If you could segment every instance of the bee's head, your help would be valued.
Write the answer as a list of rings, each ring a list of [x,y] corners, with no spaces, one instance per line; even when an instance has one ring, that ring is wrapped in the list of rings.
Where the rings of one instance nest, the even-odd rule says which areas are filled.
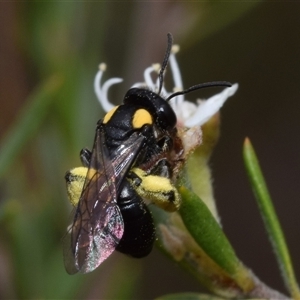
[[[131,88],[126,94],[124,98],[124,104],[128,104],[138,106],[147,110],[154,118],[154,122],[162,129],[168,130],[172,129],[176,126],[177,120],[176,115],[172,108],[167,101],[160,96],[156,93],[146,89],[136,88]]]

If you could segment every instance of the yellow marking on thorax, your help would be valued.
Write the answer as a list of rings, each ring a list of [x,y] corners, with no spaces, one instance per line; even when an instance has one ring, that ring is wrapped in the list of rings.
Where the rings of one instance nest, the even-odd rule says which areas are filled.
[[[150,124],[150,126],[153,122],[151,114],[146,110],[144,109],[138,109],[134,114],[132,121],[132,124],[133,128],[140,128],[144,125],[146,124]]]
[[[115,107],[108,112],[104,117],[103,122],[105,124],[109,121],[119,106],[117,106]]]

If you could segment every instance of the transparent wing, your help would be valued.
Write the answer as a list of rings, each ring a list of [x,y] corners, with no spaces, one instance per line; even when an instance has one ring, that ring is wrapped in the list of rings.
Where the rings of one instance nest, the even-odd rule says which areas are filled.
[[[113,159],[110,159],[109,153],[105,143],[105,139],[101,123],[96,130],[96,134],[89,167],[83,189],[75,214],[73,224],[66,236],[64,243],[64,248],[65,266],[68,273],[73,274],[79,271],[83,273],[91,272],[101,264],[115,249],[123,235],[124,225],[121,213],[117,203],[120,186],[123,180],[139,152],[145,138],[134,133],[119,147],[115,150]]]

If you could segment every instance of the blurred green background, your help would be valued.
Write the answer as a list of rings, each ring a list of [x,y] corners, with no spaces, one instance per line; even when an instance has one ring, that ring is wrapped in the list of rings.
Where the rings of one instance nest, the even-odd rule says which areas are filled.
[[[64,177],[65,171],[80,164],[79,152],[84,146],[91,149],[96,121],[104,115],[93,91],[93,79],[99,63],[105,61],[109,66],[104,78],[123,77],[125,81],[110,91],[110,98],[120,103],[124,94],[133,83],[142,80],[143,70],[153,62],[161,62],[166,46],[166,34],[170,31],[181,49],[177,57],[181,67],[185,88],[198,83],[216,80],[225,80],[241,84],[238,92],[222,109],[222,134],[211,161],[216,196],[224,229],[242,261],[254,271],[265,283],[278,290],[285,291],[252,194],[247,181],[242,159],[242,144],[245,136],[250,137],[259,157],[285,233],[298,277],[300,268],[299,246],[300,212],[300,160],[299,156],[300,106],[300,3],[259,2],[223,3],[215,1],[197,2],[85,2],[0,2],[0,98],[1,104],[0,133],[1,137],[0,160],[0,299],[17,298],[70,299],[151,299],[167,293],[191,291],[199,292],[201,288],[196,281],[155,249],[149,257],[137,261],[116,252],[92,274],[69,276],[64,270],[62,252],[62,238],[70,221],[71,208],[66,196]],[[215,90],[206,90],[187,96],[190,100],[215,94]]]

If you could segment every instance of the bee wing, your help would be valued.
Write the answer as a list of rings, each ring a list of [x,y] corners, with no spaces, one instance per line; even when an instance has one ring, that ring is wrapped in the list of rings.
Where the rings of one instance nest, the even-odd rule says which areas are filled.
[[[123,235],[124,225],[121,213],[117,203],[117,198],[119,194],[119,189],[123,180],[139,152],[145,138],[136,133],[132,134],[121,146],[116,149],[113,159],[110,159],[109,153],[105,143],[105,139],[101,124],[97,129],[89,167],[81,196],[79,200],[74,219],[70,232],[65,240],[64,245],[65,266],[68,273],[73,274],[79,271],[83,273],[90,272],[99,266],[115,249]]]

